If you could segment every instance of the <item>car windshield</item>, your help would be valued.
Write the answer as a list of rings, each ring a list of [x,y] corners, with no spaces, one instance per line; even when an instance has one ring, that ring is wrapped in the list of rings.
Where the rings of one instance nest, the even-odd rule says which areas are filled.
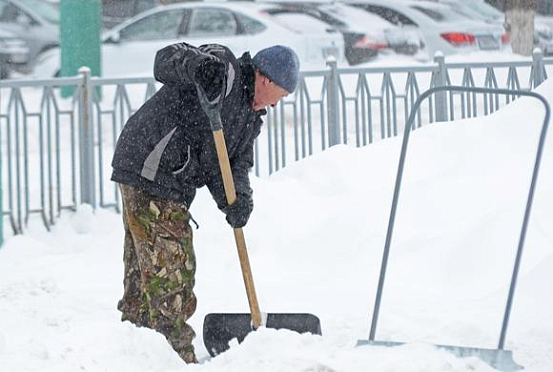
[[[282,26],[297,33],[302,34],[325,33],[330,27],[330,26],[318,20],[311,16],[305,14],[295,13],[281,13],[273,15],[273,19]]]
[[[484,21],[488,21],[490,17],[487,17],[480,13],[461,3],[448,3],[454,11],[468,18],[480,20]]]
[[[465,21],[470,18],[466,16],[447,7],[434,7],[426,6],[412,5],[411,8],[416,10],[421,13],[427,16],[433,20],[440,23],[460,21]]]
[[[21,2],[31,9],[48,22],[60,25],[60,17],[58,8],[52,4],[39,0],[21,0]]]
[[[488,4],[483,1],[473,0],[464,0],[461,2],[456,3],[466,8],[470,9],[475,14],[480,15],[483,19],[488,20],[498,20],[503,19],[504,16],[503,13],[492,6]]]
[[[395,26],[384,19],[380,17],[364,11],[355,8],[344,6],[324,5],[319,8],[328,14],[331,14],[343,20],[350,21],[352,26],[358,26],[367,27],[368,24],[372,27],[380,29],[393,27]]]

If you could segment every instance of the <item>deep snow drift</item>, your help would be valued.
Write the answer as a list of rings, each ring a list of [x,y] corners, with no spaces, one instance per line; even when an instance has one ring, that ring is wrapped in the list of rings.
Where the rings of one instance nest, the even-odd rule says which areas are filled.
[[[185,366],[160,334],[120,322],[116,304],[122,293],[122,226],[120,214],[83,206],[75,215],[66,214],[49,234],[37,223],[24,236],[10,237],[0,251],[0,371],[79,371],[329,371],[416,371],[491,371],[490,367],[475,358],[459,359],[429,346],[434,343],[496,348],[543,114],[539,102],[524,98],[488,117],[426,126],[412,134],[377,335],[380,340],[412,341],[398,348],[354,347],[358,339],[367,339],[401,141],[400,137],[361,148],[338,146],[290,166],[267,179],[253,179],[256,208],[245,231],[261,309],[266,312],[310,312],[320,316],[324,336],[300,335],[288,331],[260,330],[218,358],[209,359],[202,342],[201,327],[204,315],[210,312],[249,312],[231,230],[205,190],[200,191],[191,211],[201,228],[195,231],[198,266],[197,284],[198,310],[190,322],[199,334],[195,342],[201,365]],[[536,194],[506,345],[518,362],[531,372],[553,370],[553,193],[553,133],[549,133]],[[553,81],[547,81],[537,90],[553,101]]]

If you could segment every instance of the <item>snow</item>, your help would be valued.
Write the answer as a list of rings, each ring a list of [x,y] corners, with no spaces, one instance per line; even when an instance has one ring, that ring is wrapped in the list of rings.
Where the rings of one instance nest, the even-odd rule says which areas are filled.
[[[198,265],[196,292],[199,301],[197,311],[190,322],[198,334],[195,343],[200,365],[184,365],[159,333],[121,321],[116,305],[122,294],[122,258],[123,232],[121,216],[112,211],[82,206],[75,214],[65,213],[50,233],[39,224],[31,225],[25,235],[9,237],[0,251],[0,371],[212,371],[317,372],[346,371],[457,372],[494,370],[477,358],[458,358],[432,347],[433,343],[495,348],[498,340],[544,110],[536,100],[523,98],[487,117],[428,125],[412,133],[377,334],[379,340],[409,341],[402,347],[355,347],[357,341],[368,337],[400,147],[401,137],[382,141],[363,148],[338,146],[293,164],[267,178],[252,178],[256,208],[245,231],[261,311],[268,312],[309,312],[321,318],[323,336],[301,335],[284,330],[260,329],[222,355],[210,359],[203,345],[201,332],[204,314],[215,312],[249,312],[231,229],[205,189],[199,191],[191,211],[201,228],[194,230]],[[539,178],[505,348],[513,351],[515,360],[530,372],[550,372],[553,368],[553,195],[553,135],[549,133]],[[553,103],[553,81],[547,81],[537,89]]]

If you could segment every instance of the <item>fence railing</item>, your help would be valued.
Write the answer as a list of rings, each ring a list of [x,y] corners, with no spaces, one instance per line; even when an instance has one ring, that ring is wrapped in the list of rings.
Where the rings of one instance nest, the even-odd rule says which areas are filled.
[[[87,203],[97,207],[120,207],[119,195],[115,184],[110,181],[111,158],[120,130],[126,121],[160,86],[151,78],[107,78],[91,77],[88,69],[82,69],[77,77],[43,80],[0,80],[0,129],[2,152],[3,215],[8,220],[14,234],[22,233],[32,217],[39,217],[47,228],[54,224],[64,209],[76,209],[79,204]],[[400,67],[340,68],[330,60],[326,70],[302,72],[298,90],[268,112],[263,130],[255,145],[255,175],[266,176],[293,162],[337,144],[363,146],[401,133],[415,101],[422,92],[433,87],[452,85],[531,90],[545,80],[553,67],[553,59],[544,59],[540,51],[536,51],[532,60],[511,62],[473,63],[447,63],[444,57],[437,55],[431,64]],[[427,123],[488,115],[518,97],[513,95],[502,99],[497,95],[453,92],[442,92],[427,100],[418,113],[413,130]],[[69,87],[75,90],[68,98],[64,98]]]

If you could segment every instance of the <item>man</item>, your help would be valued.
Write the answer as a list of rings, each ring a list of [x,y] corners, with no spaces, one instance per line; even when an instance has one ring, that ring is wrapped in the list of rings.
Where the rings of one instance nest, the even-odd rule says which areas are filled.
[[[193,290],[196,267],[189,210],[197,189],[206,185],[220,210],[226,215],[227,222],[234,228],[241,228],[246,224],[253,209],[252,192],[249,179],[249,171],[253,165],[253,146],[262,124],[261,116],[266,114],[265,107],[276,105],[279,100],[295,90],[298,82],[299,64],[297,55],[290,48],[278,45],[262,50],[252,58],[246,53],[237,59],[226,47],[219,45],[204,45],[197,48],[184,42],[166,47],[157,53],[154,66],[154,77],[164,85],[126,123],[119,138],[112,163],[113,169],[112,180],[119,183],[122,197],[125,234],[124,251],[125,272],[123,297],[118,305],[123,321],[128,320],[136,325],[152,328],[163,334],[177,353],[187,363],[197,362],[192,343],[195,333],[186,322],[196,310],[196,300]],[[198,100],[197,85],[204,91],[210,101],[215,102],[222,99],[221,117],[238,200],[231,205],[227,204],[210,123]]]

